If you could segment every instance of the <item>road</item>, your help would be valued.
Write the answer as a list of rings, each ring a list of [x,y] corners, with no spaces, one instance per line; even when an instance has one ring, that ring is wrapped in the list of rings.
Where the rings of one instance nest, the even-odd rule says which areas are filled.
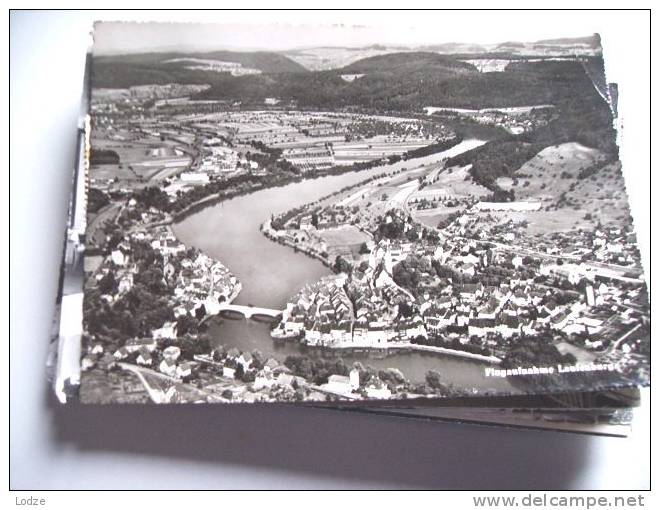
[[[164,382],[168,383],[169,386],[176,386],[194,394],[198,394],[201,399],[209,401],[212,400],[223,400],[219,396],[205,390],[200,389],[190,384],[182,382],[178,379],[168,376],[162,373],[149,368],[139,366],[123,362],[118,362],[117,365],[122,369],[133,373],[138,377],[148,393],[151,400],[155,403],[166,403],[170,402],[170,398],[164,390],[160,388],[155,388],[148,383],[147,376],[152,377]]]
[[[607,355],[618,349],[621,343],[633,333],[639,329],[643,324],[639,323],[623,335],[618,339],[616,341],[612,342],[605,352]]]
[[[163,168],[151,176],[150,181],[163,180],[170,177],[174,177],[180,174],[191,170],[197,167],[200,162],[201,146],[202,140],[197,137],[191,146],[186,144],[181,140],[174,137],[166,137],[167,140],[176,142],[182,144],[176,147],[190,157],[190,160],[188,164],[182,167],[168,168]]]

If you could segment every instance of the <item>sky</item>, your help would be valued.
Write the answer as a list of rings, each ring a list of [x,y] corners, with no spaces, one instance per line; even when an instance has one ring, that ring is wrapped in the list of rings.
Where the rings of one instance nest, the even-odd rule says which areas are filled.
[[[311,16],[307,13],[291,13],[287,18],[264,11],[247,16],[243,13],[223,13],[221,23],[181,23],[181,21],[198,21],[198,16],[177,16],[177,23],[165,23],[172,17],[157,17],[157,22],[126,23],[104,22],[95,24],[94,39],[94,53],[99,54],[113,54],[169,50],[206,51],[223,49],[248,51],[255,50],[283,51],[299,48],[325,46],[364,46],[375,44],[413,46],[454,42],[488,44],[510,41],[532,41],[549,38],[588,36],[597,31],[593,25],[580,22],[579,16],[564,21],[551,12],[536,14],[544,17],[544,24],[516,23],[516,13],[478,12],[398,12],[364,13],[359,11],[350,13],[330,12],[323,16]],[[216,21],[213,15],[203,18]]]

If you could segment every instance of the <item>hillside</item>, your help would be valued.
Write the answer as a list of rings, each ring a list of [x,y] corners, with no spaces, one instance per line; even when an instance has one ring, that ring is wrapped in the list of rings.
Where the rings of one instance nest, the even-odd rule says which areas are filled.
[[[303,107],[335,108],[351,106],[384,110],[419,111],[427,105],[439,105],[461,108],[503,107],[538,104],[555,104],[574,100],[580,109],[580,104],[592,105],[593,101],[602,101],[581,65],[573,62],[512,63],[504,73],[480,73],[471,65],[449,57],[426,54],[402,54],[398,53],[367,58],[337,70],[300,73],[283,73],[233,78],[234,82],[216,79],[210,89],[202,95],[208,99],[236,99],[246,101],[267,97],[277,97],[286,102],[292,101]],[[365,74],[360,78],[348,83],[341,79],[343,73]],[[595,114],[599,113],[598,106],[592,109]]]
[[[537,63],[511,63],[505,71],[494,76],[520,77],[520,83],[535,81],[540,86],[536,93],[538,98],[545,97],[547,102],[555,105],[559,115],[555,120],[536,130],[516,137],[507,137],[487,143],[483,146],[463,154],[450,163],[462,166],[472,164],[471,175],[476,182],[490,188],[499,200],[510,200],[512,196],[496,184],[499,177],[513,177],[515,172],[525,163],[546,147],[573,142],[601,151],[611,159],[616,159],[618,152],[615,133],[612,123],[612,114],[609,106],[600,95],[582,65],[576,62],[541,62]]]
[[[488,48],[487,46],[469,43],[443,43],[439,44],[425,45],[418,48],[419,50],[428,51],[444,54],[457,54],[462,53],[475,54],[487,52]]]
[[[445,73],[448,77],[477,71],[474,66],[457,60],[451,57],[428,52],[398,52],[368,57],[355,62],[341,69],[342,73],[368,73],[375,72],[391,74],[411,73]]]
[[[506,190],[512,189],[515,193],[516,200],[537,200],[554,202],[561,194],[569,192],[569,189],[573,188],[581,173],[604,159],[604,154],[597,150],[575,143],[566,143],[545,148],[524,164],[509,177],[499,177],[496,181],[497,185]]]
[[[538,212],[523,214],[529,222],[529,233],[561,231],[582,228],[592,231],[599,224],[625,226],[631,224],[631,220],[620,162],[613,161],[611,157],[600,151],[575,143],[567,143],[545,148],[509,176],[497,178],[497,185],[506,191],[513,190],[516,201],[542,202],[542,209]]]
[[[278,97],[284,104],[307,108],[356,108],[377,111],[421,112],[425,106],[434,105],[461,108],[511,107],[525,105],[550,104],[556,106],[557,118],[546,125],[523,135],[504,137],[465,154],[455,164],[472,165],[471,174],[476,182],[496,192],[501,191],[494,181],[499,177],[511,176],[522,164],[546,147],[564,143],[574,142],[612,154],[617,154],[611,111],[587,73],[598,75],[603,63],[600,57],[588,64],[572,61],[514,61],[501,73],[479,73],[474,66],[454,58],[427,52],[395,53],[364,58],[340,69],[311,72],[284,56],[268,53],[212,52],[184,58],[176,54],[148,54],[125,57],[100,57],[94,59],[92,74],[93,86],[113,88],[152,83],[209,84],[209,88],[195,97],[207,99],[240,100],[245,106],[262,105],[265,97]],[[204,71],[189,63],[191,58],[228,61],[233,59],[242,66],[259,68],[260,74],[233,75],[228,72]],[[361,78],[348,81],[342,79],[341,74],[361,74]],[[281,72],[271,72],[274,65]]]
[[[472,65],[451,57],[426,52],[396,53],[368,57],[336,70],[311,72],[282,55],[267,53],[214,52],[183,57],[179,54],[152,54],[94,58],[92,70],[93,87],[120,88],[153,83],[209,84],[211,88],[202,94],[203,98],[263,102],[264,97],[277,97],[286,102],[293,101],[300,106],[329,108],[352,106],[385,110],[420,111],[424,106],[433,105],[462,108],[477,108],[566,103],[572,99],[580,110],[582,104],[592,105],[594,98],[601,101],[582,65],[576,62],[516,62],[509,65],[504,73],[480,73]],[[226,72],[205,71],[179,60],[183,58],[235,61],[245,67],[260,70],[261,74],[234,76]],[[341,74],[364,74],[362,78],[347,82],[341,79]],[[601,115],[599,108],[592,108],[592,115]],[[604,119],[594,118],[598,123]]]
[[[387,47],[379,45],[374,45],[363,47],[319,47],[294,50],[283,52],[287,57],[303,66],[307,69],[314,71],[321,71],[341,68],[365,58],[377,55],[401,51],[408,51],[408,48],[403,48]]]
[[[265,73],[294,72],[306,72],[305,68],[282,54],[264,51],[250,52],[224,51],[217,51],[197,53],[180,52],[151,53],[105,56],[94,56],[94,63],[99,65],[106,64],[122,63],[145,66],[155,66],[162,65],[167,67],[167,60],[191,58],[215,60],[238,63],[245,67],[255,68]]]
[[[347,66],[361,59],[383,54],[424,52],[443,55],[450,55],[457,59],[460,54],[463,58],[500,58],[515,59],[533,56],[539,57],[572,55],[577,51],[584,55],[596,56],[601,54],[600,37],[596,34],[590,36],[558,39],[550,39],[531,42],[510,41],[497,44],[444,43],[405,47],[398,46],[375,45],[359,47],[313,47],[286,51],[282,53],[311,70],[327,70],[336,69]]]
[[[560,38],[539,40],[534,43],[537,44],[541,44],[562,45],[567,46],[580,45],[584,45],[589,46],[595,49],[600,48],[601,44],[600,34],[593,34],[593,35],[581,37],[564,38]]]
[[[473,181],[491,190],[497,195],[493,200],[508,201],[513,198],[509,189],[505,189],[498,185],[498,180],[503,177],[512,177],[519,168],[538,153],[543,147],[538,144],[522,142],[511,137],[507,139],[495,140],[447,160],[447,166],[457,166],[464,167],[470,165],[470,175]]]
[[[136,85],[178,83],[190,84],[223,83],[229,74],[210,70],[190,69],[198,61],[215,61],[239,64],[241,68],[253,70],[268,74],[285,73],[300,73],[307,72],[306,68],[281,54],[268,52],[249,52],[216,51],[201,53],[150,53],[126,55],[94,56],[92,63],[92,83],[95,88],[123,88]]]
[[[556,207],[578,206],[580,212],[584,211],[594,226],[598,223],[608,224],[617,223],[621,225],[627,225],[632,223],[626,190],[620,162],[616,161],[600,167],[593,175],[578,180],[575,186],[567,191],[564,197],[557,200]]]

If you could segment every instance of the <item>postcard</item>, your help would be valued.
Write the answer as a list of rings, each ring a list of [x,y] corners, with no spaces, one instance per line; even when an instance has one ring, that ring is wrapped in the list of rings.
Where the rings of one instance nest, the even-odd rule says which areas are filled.
[[[230,45],[224,35],[246,33],[255,27],[143,23],[100,23],[95,26],[80,133],[80,156],[72,198],[52,359],[55,390],[60,400],[87,403],[245,403],[278,402],[361,406],[403,401],[417,405],[439,400],[606,391],[647,386],[650,378],[650,307],[616,143],[616,88],[606,81],[600,36],[497,44],[397,44],[351,36],[350,28],[339,27],[334,42],[315,39],[316,30],[293,29],[290,44],[279,26],[277,47],[242,46],[238,35]]]

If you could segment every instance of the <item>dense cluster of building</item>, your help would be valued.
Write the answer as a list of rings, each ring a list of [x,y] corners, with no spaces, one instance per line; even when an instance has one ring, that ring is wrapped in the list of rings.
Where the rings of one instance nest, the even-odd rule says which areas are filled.
[[[427,336],[420,316],[403,318],[398,305],[405,305],[412,297],[409,292],[397,285],[392,278],[392,257],[388,244],[382,244],[372,251],[367,267],[362,271],[355,269],[350,276],[344,273],[327,277],[314,284],[304,287],[287,306],[281,323],[273,332],[273,336],[298,336],[308,345],[349,348],[386,346],[388,342],[409,340],[418,336]]]
[[[385,214],[370,214],[369,207],[341,205],[304,207],[283,219],[280,229],[267,222],[266,233],[333,266],[338,273],[302,288],[289,302],[272,334],[274,338],[295,337],[308,346],[338,349],[420,348],[482,357],[488,361],[499,361],[515,337],[548,335],[571,342],[588,354],[609,355],[611,346],[634,330],[648,314],[638,276],[624,272],[638,261],[631,230],[612,226],[558,233],[540,238],[527,237],[525,221],[483,221],[492,212],[537,210],[537,204],[518,202],[480,202],[476,196],[457,196],[429,188]],[[166,297],[170,319],[107,353],[100,342],[92,341],[81,365],[85,370],[104,357],[111,362],[126,361],[177,381],[193,381],[206,392],[226,400],[257,401],[320,399],[330,396],[388,398],[393,390],[375,377],[365,384],[358,369],[331,374],[317,387],[274,359],[232,349],[191,356],[184,352],[181,325],[220,313],[241,291],[241,285],[223,264],[180,243],[164,224],[169,218],[155,207],[138,207],[135,198],[119,205],[118,197],[127,197],[131,189],[116,186],[116,178],[105,177],[91,180],[94,188],[112,193],[120,212],[115,222],[128,232],[94,271],[92,279],[98,286],[112,275],[113,285],[105,286],[101,298],[110,307],[132,290],[138,278],[134,244],[147,245],[154,253],[168,292]],[[440,123],[381,116],[341,113],[274,110],[260,111],[228,111],[206,115],[201,123],[182,122],[172,135],[154,124],[136,122],[128,131],[153,140],[186,137],[191,161],[182,172],[169,173],[161,188],[175,201],[181,190],[243,171],[255,173],[267,168],[256,161],[288,161],[302,173],[404,153],[455,135]],[[140,107],[145,100],[168,100],[178,94],[191,94],[202,89],[181,89],[169,85],[132,88],[124,91],[95,91],[93,112],[107,114],[109,126],[122,107]],[[469,116],[476,122],[501,126],[516,134],[537,128],[554,115],[551,108],[523,111],[441,112]],[[330,259],[323,231],[342,228],[360,230],[369,239],[359,251],[347,249],[347,256]],[[408,210],[438,208],[457,211],[440,230],[418,224]],[[238,66],[209,62],[190,63],[232,73],[247,71]],[[106,130],[116,143],[128,142],[113,126]],[[266,98],[267,107],[279,104],[278,98]],[[612,271],[606,264],[619,264],[625,271]],[[433,184],[429,174],[419,185]],[[199,373],[201,366],[213,368],[209,373]]]
[[[511,338],[549,334],[558,339],[569,339],[590,352],[601,353],[643,318],[643,308],[635,303],[641,292],[639,281],[584,262],[574,263],[553,257],[531,257],[494,245],[491,241],[466,238],[466,223],[457,222],[452,229],[432,241],[423,235],[405,235],[417,227],[400,211],[391,211],[382,222],[403,221],[402,238],[370,243],[363,261],[355,261],[347,271],[306,287],[290,302],[281,323],[273,336],[296,336],[309,345],[339,348],[399,346],[404,343],[444,346],[488,356],[503,356]],[[307,228],[309,215],[303,211],[288,222]],[[596,230],[593,239],[602,239],[605,234]],[[413,279],[401,276],[404,271],[413,272]],[[503,241],[513,241],[513,236],[503,233]],[[617,320],[612,319],[612,311],[617,311]],[[342,221],[352,220],[348,213]]]
[[[471,205],[459,210],[456,218],[443,228],[447,236],[460,236],[506,244],[511,244],[515,239],[515,244],[531,251],[537,252],[541,255],[563,256],[568,260],[596,262],[632,268],[638,266],[639,254],[635,242],[635,237],[632,226],[600,226],[594,230],[582,229],[555,232],[541,236],[531,236],[526,233],[527,220],[510,220],[505,222],[487,215],[489,211],[517,211],[539,210],[540,202],[505,202],[499,203],[475,202]],[[488,229],[484,228],[488,224]]]
[[[181,352],[177,346],[169,346],[155,356],[153,352],[163,346],[159,341],[176,340],[179,334],[177,321],[187,316],[198,322],[205,317],[219,313],[223,304],[232,302],[241,290],[241,284],[223,264],[196,250],[188,248],[175,238],[170,229],[164,226],[135,232],[126,235],[92,276],[97,285],[111,274],[116,283],[101,295],[101,299],[110,304],[121,298],[132,289],[138,268],[133,256],[133,243],[148,244],[157,255],[160,262],[164,283],[172,292],[166,297],[173,312],[173,320],[164,322],[160,327],[152,329],[150,338],[131,338],[112,354],[115,361],[124,360],[134,355],[136,364],[153,368],[171,377],[184,378],[191,374],[192,366],[189,360],[179,359]],[[89,364],[103,352],[103,347],[92,346],[85,364]],[[160,364],[154,363],[161,358]]]
[[[272,333],[275,338],[297,337],[305,333],[305,339],[311,344],[321,344],[329,338],[339,341],[346,341],[350,339],[352,328],[353,306],[343,287],[347,277],[346,275],[324,277],[318,282],[306,286],[300,290],[295,300],[287,304],[281,323]]]

